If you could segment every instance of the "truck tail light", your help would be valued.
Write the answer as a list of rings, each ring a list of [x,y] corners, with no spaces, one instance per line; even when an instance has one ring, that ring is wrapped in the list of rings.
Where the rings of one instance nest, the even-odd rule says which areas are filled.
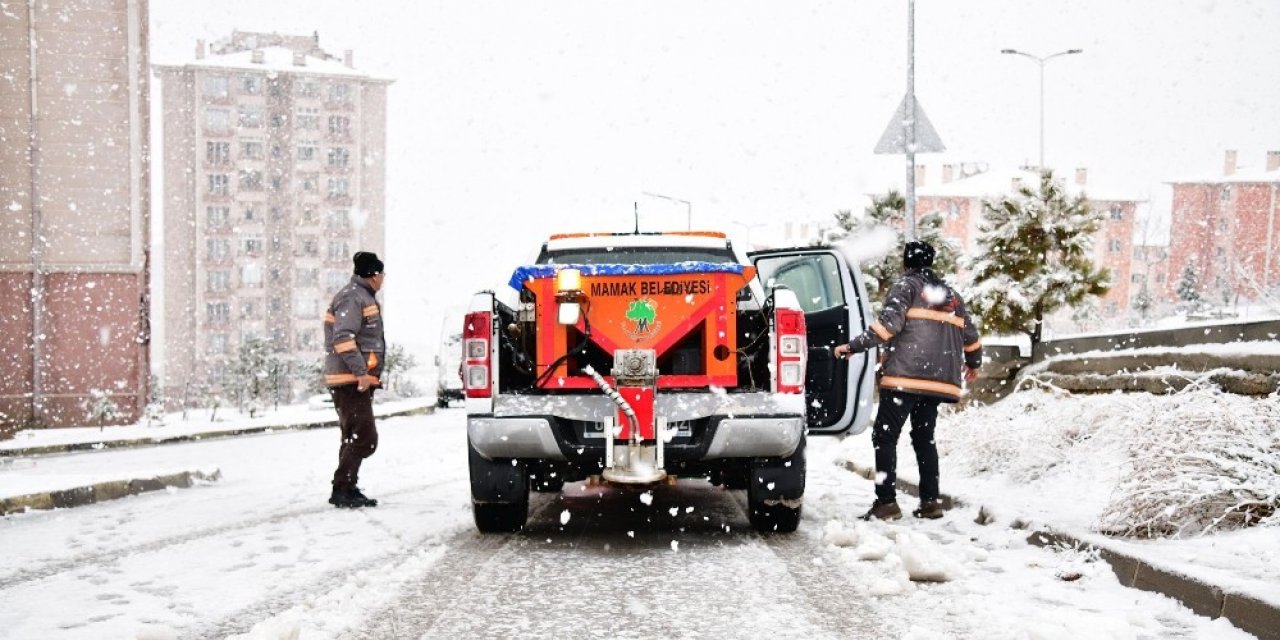
[[[776,333],[776,389],[778,393],[804,394],[807,352],[806,326],[803,311],[796,309],[779,308],[775,310]]]
[[[463,376],[466,398],[491,398],[492,361],[490,357],[492,330],[492,312],[473,312],[465,315],[463,334]]]

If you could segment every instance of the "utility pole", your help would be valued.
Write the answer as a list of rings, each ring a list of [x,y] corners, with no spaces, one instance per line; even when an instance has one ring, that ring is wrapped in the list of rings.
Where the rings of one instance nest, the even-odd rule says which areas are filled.
[[[1050,60],[1060,56],[1077,54],[1082,53],[1083,49],[1072,49],[1052,54],[1048,56],[1042,57],[1013,49],[1001,49],[1002,54],[1020,55],[1036,62],[1039,68],[1039,168],[1042,172],[1045,168],[1044,147],[1044,115],[1045,111],[1044,90],[1044,66]]]
[[[917,238],[916,225],[915,166],[916,124],[915,114],[916,110],[914,87],[914,12],[915,0],[908,0],[908,27],[907,76],[906,104],[904,125],[906,137],[905,143],[906,161],[906,191],[905,212],[907,228],[906,233],[907,242]]]

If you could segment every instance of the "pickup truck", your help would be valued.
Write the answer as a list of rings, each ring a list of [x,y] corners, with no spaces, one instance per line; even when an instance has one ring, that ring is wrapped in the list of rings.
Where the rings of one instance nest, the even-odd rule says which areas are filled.
[[[832,247],[813,247],[743,253],[725,234],[714,232],[554,235],[543,244],[533,263],[516,267],[506,290],[475,293],[462,325],[462,361],[473,512],[479,531],[519,531],[527,522],[530,491],[559,491],[565,483],[589,479],[616,484],[647,485],[686,478],[746,491],[749,521],[760,532],[792,532],[799,525],[805,485],[806,436],[862,432],[870,421],[874,362],[872,353],[836,360],[830,350],[866,329],[872,317],[860,271]]]

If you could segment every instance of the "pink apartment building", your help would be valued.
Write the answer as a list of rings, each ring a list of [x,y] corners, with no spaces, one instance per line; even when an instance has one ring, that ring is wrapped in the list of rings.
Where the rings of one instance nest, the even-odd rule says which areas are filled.
[[[988,170],[982,165],[949,165],[943,165],[941,181],[931,184],[927,182],[924,166],[917,169],[917,202],[917,215],[936,213],[943,215],[943,235],[957,244],[967,256],[976,253],[980,224],[983,218],[982,199],[995,199],[1014,192],[1023,185],[1034,188],[1039,182],[1039,172],[1030,168],[1007,170]],[[1105,213],[1103,223],[1094,240],[1095,262],[1109,269],[1112,276],[1112,289],[1101,301],[1103,316],[1114,317],[1127,311],[1129,307],[1134,227],[1137,205],[1145,200],[1137,196],[1088,187],[1088,170],[1081,168],[1075,171],[1074,180],[1068,180],[1065,185],[1070,196],[1085,193],[1091,206]]]
[[[1267,151],[1264,164],[1254,168],[1243,168],[1237,165],[1237,151],[1226,151],[1223,174],[1170,182],[1173,190],[1168,276],[1164,294],[1171,300],[1177,300],[1176,285],[1188,263],[1194,258],[1197,264],[1202,297],[1212,303],[1220,304],[1232,301],[1238,296],[1248,299],[1277,298],[1280,287],[1280,159],[1280,151]]]
[[[49,0],[8,4],[0,14],[0,56],[6,71],[0,75],[0,202],[5,208],[0,227],[0,323],[0,435],[20,426],[51,427],[90,424],[91,392],[97,391],[120,410],[114,424],[137,420],[147,402],[149,373],[149,193],[148,3],[143,0]]]

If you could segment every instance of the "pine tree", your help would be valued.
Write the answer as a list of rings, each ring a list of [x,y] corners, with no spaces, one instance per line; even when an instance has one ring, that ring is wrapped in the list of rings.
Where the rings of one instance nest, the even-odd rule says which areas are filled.
[[[93,387],[90,391],[90,398],[85,402],[90,418],[99,424],[100,431],[103,431],[106,424],[118,420],[121,416],[118,406],[107,391]]]
[[[246,339],[241,345],[237,361],[233,364],[231,385],[242,410],[247,407],[251,418],[265,407],[267,399],[273,395],[278,395],[280,378],[285,367],[278,345],[268,340],[259,338]]]
[[[389,391],[393,390],[393,381],[398,380],[398,375],[417,366],[417,359],[407,351],[403,346],[398,344],[391,344],[388,348],[384,358],[382,374],[384,387]]]
[[[864,262],[861,266],[874,310],[878,313],[889,288],[903,275],[902,250],[906,242],[905,199],[897,190],[891,190],[888,194],[874,197],[861,218],[855,218],[851,210],[839,210],[834,215],[836,227],[828,233],[829,240],[833,241],[883,228],[893,229],[897,241],[878,262]],[[954,272],[957,262],[958,250],[944,238],[941,231],[943,219],[940,214],[932,213],[917,218],[917,237],[933,246],[937,252],[934,263],[934,270],[943,277]]]
[[[1043,171],[1036,189],[1023,186],[1014,194],[995,201],[983,200],[984,221],[979,228],[979,253],[972,262],[973,284],[966,296],[971,312],[978,317],[983,330],[992,333],[1022,333],[1029,336],[1034,356],[1041,340],[1044,318],[1059,308],[1076,306],[1090,296],[1101,296],[1109,290],[1109,272],[1092,263],[1092,238],[1102,222],[1103,213],[1090,208],[1084,195],[1069,198],[1051,171]]]
[[[1200,286],[1199,282],[1200,276],[1196,257],[1192,256],[1182,270],[1176,290],[1179,298],[1188,308],[1198,306],[1202,299],[1199,290]]]
[[[1131,305],[1132,309],[1138,313],[1141,323],[1145,324],[1151,311],[1154,307],[1155,301],[1151,293],[1145,277],[1140,288]]]

